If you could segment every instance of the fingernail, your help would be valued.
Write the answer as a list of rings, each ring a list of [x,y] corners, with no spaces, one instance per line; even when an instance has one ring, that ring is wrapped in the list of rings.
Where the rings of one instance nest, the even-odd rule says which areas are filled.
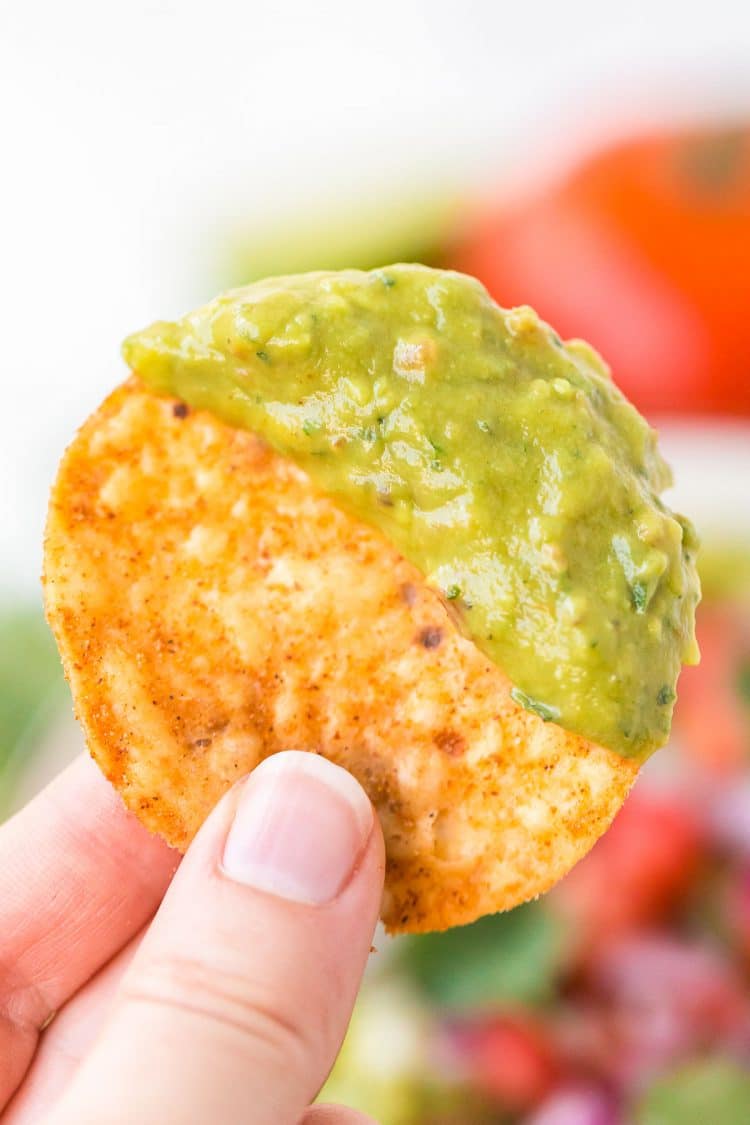
[[[225,845],[222,867],[231,879],[296,902],[320,905],[333,901],[349,880],[372,830],[373,808],[361,787],[349,773],[312,752],[288,751],[266,758],[246,780]]]

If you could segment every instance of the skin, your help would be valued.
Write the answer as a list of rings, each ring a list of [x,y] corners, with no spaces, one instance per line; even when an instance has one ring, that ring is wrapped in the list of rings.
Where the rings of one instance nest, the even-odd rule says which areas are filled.
[[[322,906],[293,900],[286,889],[311,873],[298,870],[310,857],[286,856],[284,895],[239,877],[226,839],[243,817],[247,832],[247,792],[257,781],[239,783],[221,800],[182,860],[131,816],[91,761],[82,757],[0,831],[0,1119],[2,1125],[139,1122],[196,1125],[211,1120],[281,1125],[366,1125],[367,1117],[339,1107],[308,1107],[339,1051],[370,946],[383,886],[383,848],[378,822],[356,783],[335,765],[319,760],[316,769],[341,786],[355,788],[367,821],[357,853],[343,854],[321,842],[329,870],[317,870],[315,879],[339,888]],[[265,813],[276,817],[284,813],[279,785],[270,792]],[[285,766],[300,755],[280,754]],[[348,873],[339,886],[338,868]]]

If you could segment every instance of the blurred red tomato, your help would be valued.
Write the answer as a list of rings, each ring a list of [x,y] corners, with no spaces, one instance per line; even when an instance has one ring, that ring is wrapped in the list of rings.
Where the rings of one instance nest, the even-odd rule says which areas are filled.
[[[527,1110],[540,1102],[560,1077],[560,1067],[554,1046],[546,1030],[529,1015],[503,1014],[477,1017],[451,1025],[449,1030],[450,1052],[469,1082],[479,1091],[506,1109],[517,1111]]]
[[[635,791],[628,799],[608,832],[552,893],[550,900],[572,922],[583,952],[589,952],[621,935],[663,919],[690,888],[702,854],[702,830],[694,814],[679,798]]]
[[[675,712],[675,730],[686,753],[716,775],[732,776],[744,769],[750,757],[750,681],[750,639],[750,613],[740,605],[704,605],[699,608],[697,633],[701,651],[701,665],[684,669],[679,682],[679,702]]]
[[[529,303],[564,336],[582,336],[600,350],[611,366],[615,380],[644,412],[750,414],[750,125],[642,136],[605,148],[578,166],[567,179],[537,198],[478,217],[455,248],[448,264],[478,277],[501,305]]]

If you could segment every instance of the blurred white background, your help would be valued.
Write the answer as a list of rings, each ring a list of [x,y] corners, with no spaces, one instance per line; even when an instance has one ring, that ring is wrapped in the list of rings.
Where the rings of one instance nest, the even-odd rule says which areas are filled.
[[[0,585],[36,591],[46,495],[60,452],[88,411],[124,374],[118,351],[122,336],[154,318],[171,316],[211,295],[212,257],[233,222],[261,223],[322,199],[378,198],[426,183],[445,189],[480,182],[482,173],[499,178],[508,155],[524,153],[536,163],[558,147],[573,122],[584,140],[613,115],[625,125],[647,108],[668,119],[716,109],[750,109],[750,10],[747,1],[632,0],[628,5],[603,4],[600,0],[514,4],[488,0],[355,3],[241,3],[225,0],[114,4],[70,0],[67,4],[30,2],[0,5],[0,92],[3,168],[0,180],[0,307],[2,314],[0,445]],[[677,435],[670,446],[689,475],[691,442]],[[717,492],[705,486],[706,508]]]

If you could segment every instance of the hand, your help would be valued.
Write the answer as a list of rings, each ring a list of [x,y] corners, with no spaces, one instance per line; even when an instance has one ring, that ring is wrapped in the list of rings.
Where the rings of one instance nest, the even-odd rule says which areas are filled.
[[[115,793],[88,759],[80,759],[0,831],[0,1119],[3,1125],[20,1125],[41,1120],[50,1125],[232,1125],[353,1125],[367,1121],[359,1113],[335,1107],[307,1109],[325,1079],[343,1038],[367,957],[380,904],[384,867],[382,837],[372,806],[357,782],[348,773],[315,755],[290,752],[272,756],[220,801],[182,860],[127,813]]]

